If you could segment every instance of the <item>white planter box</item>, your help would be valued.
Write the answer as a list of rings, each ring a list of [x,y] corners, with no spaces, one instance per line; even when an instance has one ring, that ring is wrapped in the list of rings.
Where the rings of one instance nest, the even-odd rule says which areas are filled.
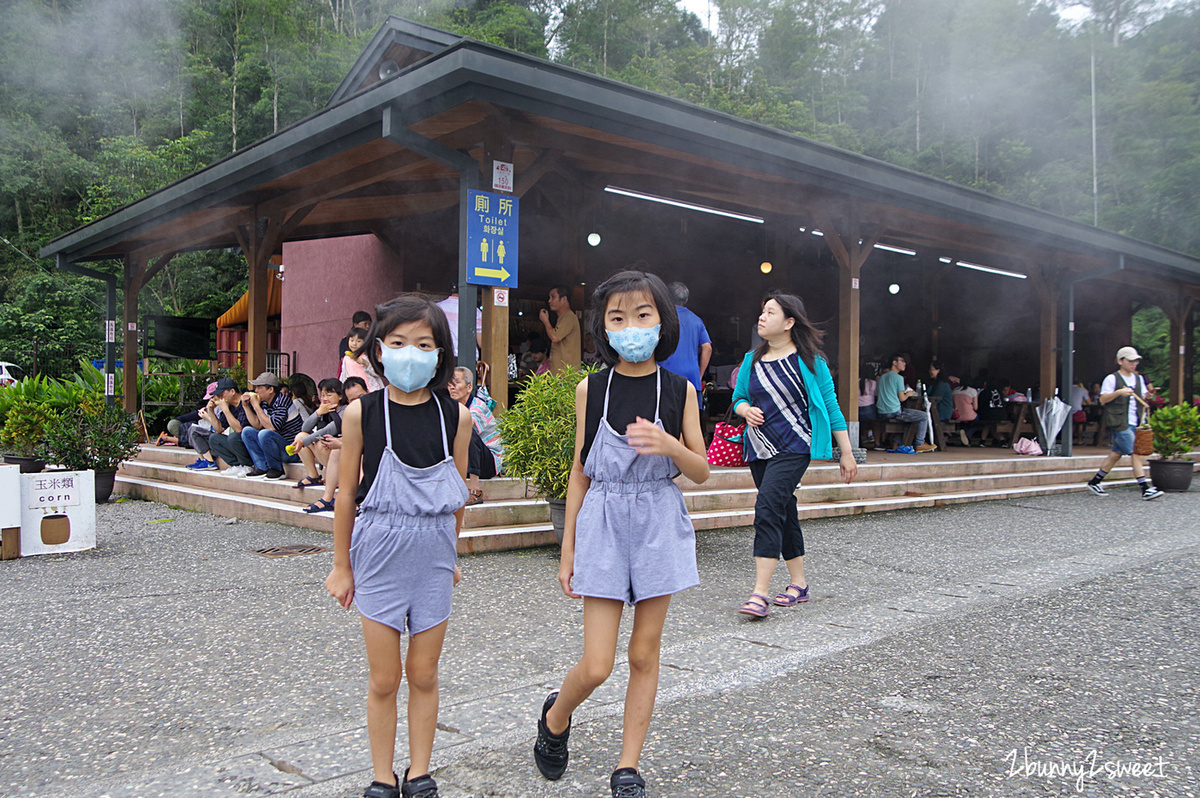
[[[20,556],[81,551],[93,549],[96,543],[96,526],[94,472],[89,470],[73,472],[45,472],[33,474],[20,474]]]

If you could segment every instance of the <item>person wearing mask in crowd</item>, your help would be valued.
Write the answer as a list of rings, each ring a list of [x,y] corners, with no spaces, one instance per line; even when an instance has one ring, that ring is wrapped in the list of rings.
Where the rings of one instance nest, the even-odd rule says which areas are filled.
[[[446,394],[445,387],[453,371],[452,342],[445,313],[423,295],[403,294],[376,309],[376,322],[366,342],[366,352],[378,372],[385,374],[389,386],[352,402],[343,416],[342,496],[335,509],[333,567],[325,582],[326,591],[346,610],[353,603],[360,612],[367,662],[367,728],[373,780],[363,795],[373,798],[436,798],[439,789],[429,769],[438,724],[439,692],[438,670],[452,605],[452,589],[461,576],[457,564],[456,544],[468,495],[465,482],[471,425],[470,414]],[[410,764],[401,777],[394,772],[399,690],[402,678],[407,677],[407,736]],[[406,657],[403,644],[405,631],[408,635]]]

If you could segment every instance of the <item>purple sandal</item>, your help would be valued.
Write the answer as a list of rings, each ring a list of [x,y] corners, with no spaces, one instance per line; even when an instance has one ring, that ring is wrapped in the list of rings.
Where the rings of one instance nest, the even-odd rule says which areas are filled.
[[[743,603],[738,612],[744,614],[759,618],[767,617],[769,610],[769,605],[767,597],[757,593],[752,593],[749,599]]]
[[[776,606],[785,607],[790,607],[809,600],[809,589],[807,585],[802,588],[797,585],[791,584],[781,593],[775,596],[773,602]],[[794,589],[799,593],[794,596],[787,592],[787,591]]]

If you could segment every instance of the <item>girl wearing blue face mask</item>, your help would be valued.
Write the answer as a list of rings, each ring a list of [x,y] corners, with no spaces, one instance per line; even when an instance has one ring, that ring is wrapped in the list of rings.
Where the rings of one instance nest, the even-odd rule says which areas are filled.
[[[376,321],[363,345],[374,369],[385,376],[389,385],[352,403],[344,413],[340,489],[344,496],[357,496],[357,509],[349,500],[336,503],[334,523],[334,567],[324,583],[329,594],[347,610],[354,600],[361,615],[369,668],[367,721],[374,776],[365,798],[437,798],[437,785],[428,772],[438,713],[438,665],[451,608],[451,589],[457,581],[456,542],[468,493],[465,482],[472,421],[469,412],[442,390],[453,373],[452,340],[445,314],[433,303],[421,295],[406,294],[376,308]],[[397,715],[397,690],[406,669],[408,680],[408,730],[410,765],[402,782],[393,771]],[[407,659],[401,663],[401,637],[406,628],[409,634]]]
[[[680,333],[673,300],[659,277],[640,271],[623,271],[606,280],[594,293],[590,330],[600,355],[611,368],[589,376],[577,387],[575,457],[569,483],[559,579],[564,594],[583,599],[584,647],[582,658],[543,705],[534,752],[539,771],[548,779],[560,779],[567,765],[571,713],[607,678],[613,666],[624,603],[634,605],[634,623],[628,649],[630,676],[625,699],[622,750],[610,783],[614,796],[644,796],[645,783],[637,770],[657,691],[661,636],[671,595],[698,584],[694,532],[680,489],[672,480],[681,473],[698,484],[709,477],[695,391],[685,379],[656,365],[674,350]]]

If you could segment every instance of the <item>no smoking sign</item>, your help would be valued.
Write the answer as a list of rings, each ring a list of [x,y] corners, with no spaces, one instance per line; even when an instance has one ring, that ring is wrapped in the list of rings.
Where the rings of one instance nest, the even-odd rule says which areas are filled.
[[[508,289],[496,288],[493,291],[493,298],[494,306],[499,307],[509,307],[509,293]]]

